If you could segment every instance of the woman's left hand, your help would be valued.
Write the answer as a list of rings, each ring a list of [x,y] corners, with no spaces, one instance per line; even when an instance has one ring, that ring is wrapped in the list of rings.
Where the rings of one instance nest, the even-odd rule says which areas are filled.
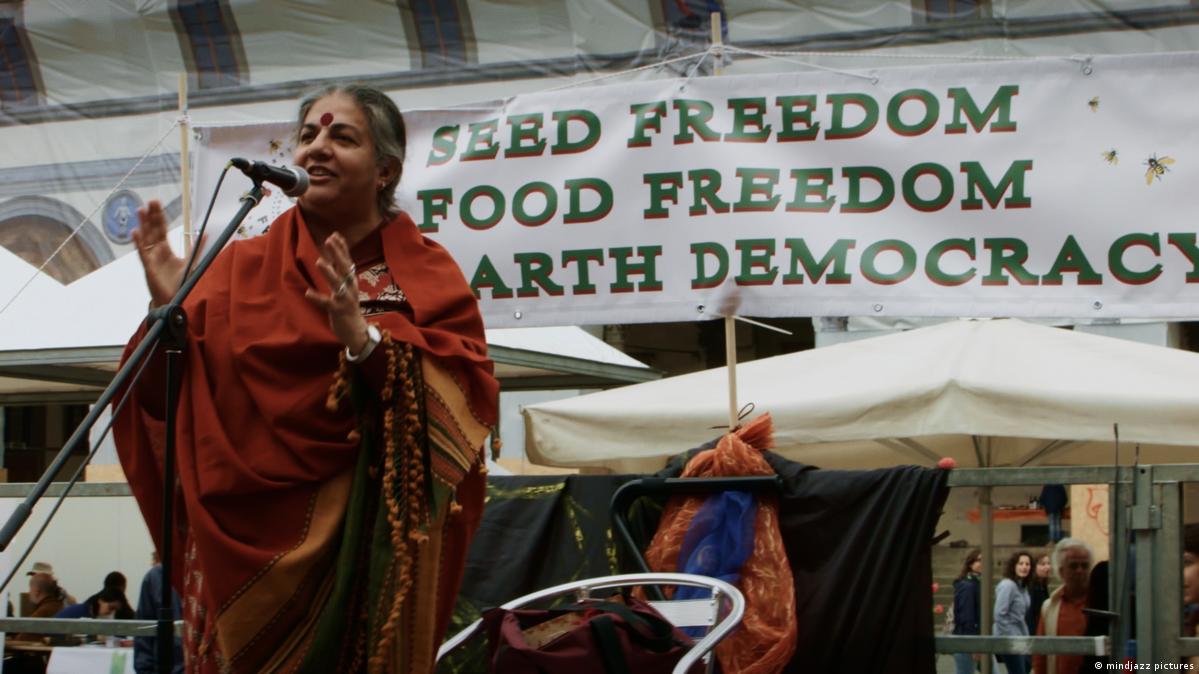
[[[305,298],[328,314],[330,325],[337,338],[354,354],[360,354],[368,342],[366,319],[361,314],[358,297],[359,293],[356,271],[351,258],[348,245],[340,233],[335,232],[328,237],[322,247],[322,254],[315,264],[325,278],[333,292],[326,296],[309,287],[305,293]]]

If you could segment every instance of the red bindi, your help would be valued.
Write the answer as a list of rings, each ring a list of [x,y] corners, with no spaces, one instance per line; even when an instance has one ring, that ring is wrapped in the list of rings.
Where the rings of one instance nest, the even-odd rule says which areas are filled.
[[[326,112],[321,116],[319,121],[322,126],[329,126],[333,121],[333,116],[331,112]]]

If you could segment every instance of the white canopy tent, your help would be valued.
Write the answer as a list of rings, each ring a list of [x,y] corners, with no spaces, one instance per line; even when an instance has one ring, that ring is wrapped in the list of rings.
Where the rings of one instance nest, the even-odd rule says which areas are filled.
[[[0,297],[12,297],[33,278],[0,316],[0,403],[58,401],[85,402],[92,400],[111,378],[126,341],[145,317],[149,299],[137,255],[126,255],[69,285],[62,285],[0,246]],[[577,327],[487,330],[489,347],[505,390],[540,388],[585,388],[651,380],[661,375]],[[173,231],[175,247],[179,250],[180,229]]]
[[[794,460],[829,468],[867,468],[909,463],[931,465],[944,456],[953,456],[961,467],[991,466],[1110,464],[1113,460],[1113,424],[1119,424],[1122,462],[1132,462],[1134,444],[1140,444],[1142,463],[1194,462],[1199,455],[1199,354],[1009,320],[955,322],[741,364],[737,369],[738,400],[754,404],[754,414],[770,411],[774,420],[776,451]],[[727,421],[727,375],[724,367],[525,408],[526,450],[532,462],[558,466],[598,467],[637,472],[657,470],[668,456],[696,446],[720,434]]]

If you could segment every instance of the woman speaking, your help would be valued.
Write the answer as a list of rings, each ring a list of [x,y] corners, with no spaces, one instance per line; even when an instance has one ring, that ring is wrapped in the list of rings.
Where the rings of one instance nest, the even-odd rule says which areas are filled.
[[[178,479],[173,583],[183,597],[185,657],[188,672],[428,672],[450,617],[469,542],[481,516],[485,484],[481,445],[496,416],[498,391],[475,298],[453,259],[393,206],[406,148],[401,113],[384,93],[363,85],[329,86],[300,104],[294,161],[310,174],[310,189],[260,237],[234,242],[221,253],[184,303],[189,322],[177,424]],[[115,425],[118,452],[137,501],[158,544],[164,427],[161,362],[151,362],[151,377],[135,386]],[[140,225],[134,236],[154,305],[168,303],[180,284],[185,264],[166,244],[166,221],[160,204],[151,201],[139,214]],[[127,356],[145,333],[144,327],[129,343]]]

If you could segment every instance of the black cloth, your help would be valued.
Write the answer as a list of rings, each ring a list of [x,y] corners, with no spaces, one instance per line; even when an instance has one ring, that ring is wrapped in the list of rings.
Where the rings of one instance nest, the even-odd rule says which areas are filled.
[[[946,471],[908,466],[868,471],[820,470],[767,453],[768,460],[782,479],[780,527],[795,582],[799,634],[796,652],[785,672],[934,674],[934,657],[930,538],[946,497]],[[565,581],[637,570],[619,556],[610,531],[608,507],[614,490],[634,476],[519,477],[489,476],[488,499],[481,526],[473,539],[449,637],[480,616],[481,610]],[[464,645],[438,672],[477,672],[484,645],[480,641]],[[644,544],[655,529],[660,506],[644,498],[634,504],[633,531],[644,530]],[[683,462],[675,462],[659,476],[677,475]]]
[[[799,632],[796,653],[784,672],[858,673],[863,672],[934,674],[931,538],[948,494],[947,471],[908,466],[866,471],[818,470],[767,453],[768,459],[785,484],[780,502],[780,527],[795,581]]]
[[[797,650],[784,672],[830,674],[872,672],[931,674],[935,671],[932,601],[931,539],[948,494],[947,471],[909,466],[864,471],[826,470],[790,461],[770,452],[763,453],[783,482],[779,505],[780,528],[795,584],[798,629]],[[695,452],[715,445],[714,441],[673,461],[657,477],[674,477],[680,474],[687,458]]]
[[[618,573],[614,544],[610,533],[609,506],[612,495],[620,485],[636,476],[489,476],[483,518],[469,549],[462,582],[447,639],[481,616],[483,611],[532,592],[566,582]],[[483,639],[473,639],[462,646],[437,667],[440,673],[485,671]]]
[[[1109,561],[1100,561],[1091,569],[1088,588],[1088,595],[1084,612],[1088,609],[1096,609],[1104,611],[1109,610]],[[1091,613],[1086,613],[1086,625],[1083,636],[1108,636],[1110,632],[1110,617]],[[1080,671],[1092,671],[1096,669],[1100,669],[1113,660],[1105,656],[1087,655],[1084,659]]]

